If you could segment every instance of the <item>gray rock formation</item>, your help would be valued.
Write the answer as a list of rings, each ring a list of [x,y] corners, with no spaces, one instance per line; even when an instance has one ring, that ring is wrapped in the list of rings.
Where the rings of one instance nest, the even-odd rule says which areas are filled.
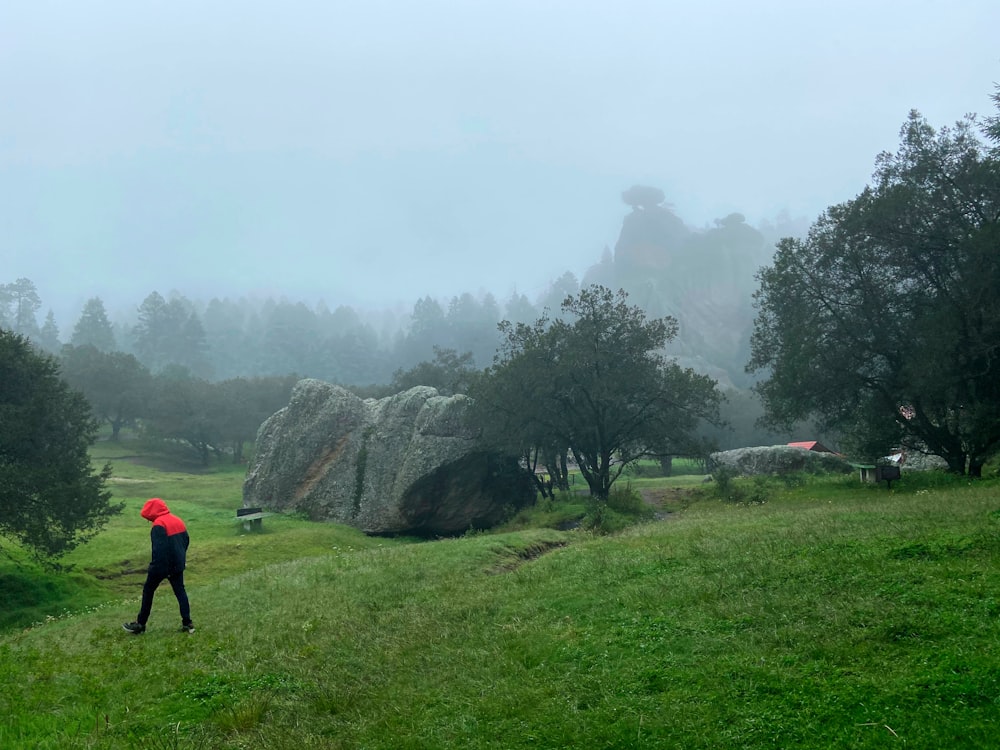
[[[248,471],[243,490],[244,506],[303,511],[316,520],[328,520],[351,525],[371,534],[449,535],[497,524],[511,511],[535,499],[529,476],[519,469],[515,459],[488,453],[479,444],[476,430],[468,426],[463,418],[470,402],[466,396],[441,397],[434,388],[420,386],[381,400],[362,400],[345,389],[317,380],[302,380],[294,388],[289,405],[266,420],[258,432],[256,456]]]
[[[820,473],[848,473],[853,469],[846,460],[835,454],[811,451],[796,447],[780,445],[776,446],[743,448],[710,454],[710,460],[714,466],[727,468],[737,474],[745,476],[780,474],[795,472]]]

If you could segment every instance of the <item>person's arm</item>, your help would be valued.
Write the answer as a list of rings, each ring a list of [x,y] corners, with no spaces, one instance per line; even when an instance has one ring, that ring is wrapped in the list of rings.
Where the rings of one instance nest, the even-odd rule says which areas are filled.
[[[169,559],[168,540],[166,530],[161,526],[154,525],[151,530],[151,541],[152,555],[150,564],[148,570],[149,574],[156,574],[167,575],[169,566]]]

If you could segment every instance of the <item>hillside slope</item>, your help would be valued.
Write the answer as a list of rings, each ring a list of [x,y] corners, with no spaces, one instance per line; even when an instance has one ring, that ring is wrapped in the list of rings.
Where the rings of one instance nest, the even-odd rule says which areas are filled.
[[[669,521],[646,524],[614,538],[545,530],[408,544],[376,542],[368,549],[338,549],[191,586],[198,630],[192,637],[176,632],[170,591],[159,593],[148,633],[129,637],[118,625],[133,615],[134,602],[113,603],[0,638],[0,746],[7,748],[266,748],[841,747],[989,747],[1000,741],[1000,662],[996,623],[1000,608],[1000,509],[995,482],[902,488],[891,492],[835,480],[816,480],[786,491],[774,487],[767,503],[742,507],[703,498]]]

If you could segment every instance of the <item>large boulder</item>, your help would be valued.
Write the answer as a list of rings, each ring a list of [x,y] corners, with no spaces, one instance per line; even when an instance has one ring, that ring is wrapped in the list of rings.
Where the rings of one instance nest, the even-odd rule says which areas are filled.
[[[256,455],[243,485],[243,506],[306,512],[314,520],[328,520],[351,525],[371,534],[452,535],[474,528],[487,528],[503,520],[506,514],[534,500],[532,482],[514,458],[499,456],[483,449],[476,431],[464,418],[471,401],[465,396],[440,397],[435,388],[420,386],[381,400],[363,400],[339,386],[312,379],[301,381],[294,387],[289,405],[265,421],[258,432]]]
[[[814,473],[847,473],[853,470],[851,465],[842,457],[837,454],[807,450],[803,448],[784,445],[743,448],[709,454],[712,467],[724,467],[738,475],[746,476],[783,474],[799,472]]]

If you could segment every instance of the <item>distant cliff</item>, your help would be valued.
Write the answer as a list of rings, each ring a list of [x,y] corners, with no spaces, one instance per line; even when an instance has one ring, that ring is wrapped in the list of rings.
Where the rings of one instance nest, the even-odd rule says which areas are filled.
[[[663,201],[663,193],[656,189],[637,186],[622,194],[633,210],[625,216],[613,256],[607,252],[601,262],[591,267],[583,278],[583,285],[598,283],[614,288],[625,288],[631,300],[652,316],[672,315],[679,321],[680,333],[667,349],[684,365],[711,375],[724,383],[743,385],[748,381],[743,369],[749,353],[749,338],[753,322],[752,295],[756,287],[755,274],[758,268],[769,261],[773,249],[760,231],[747,224],[744,215],[735,213],[716,221],[713,228],[700,231],[691,230]]]

